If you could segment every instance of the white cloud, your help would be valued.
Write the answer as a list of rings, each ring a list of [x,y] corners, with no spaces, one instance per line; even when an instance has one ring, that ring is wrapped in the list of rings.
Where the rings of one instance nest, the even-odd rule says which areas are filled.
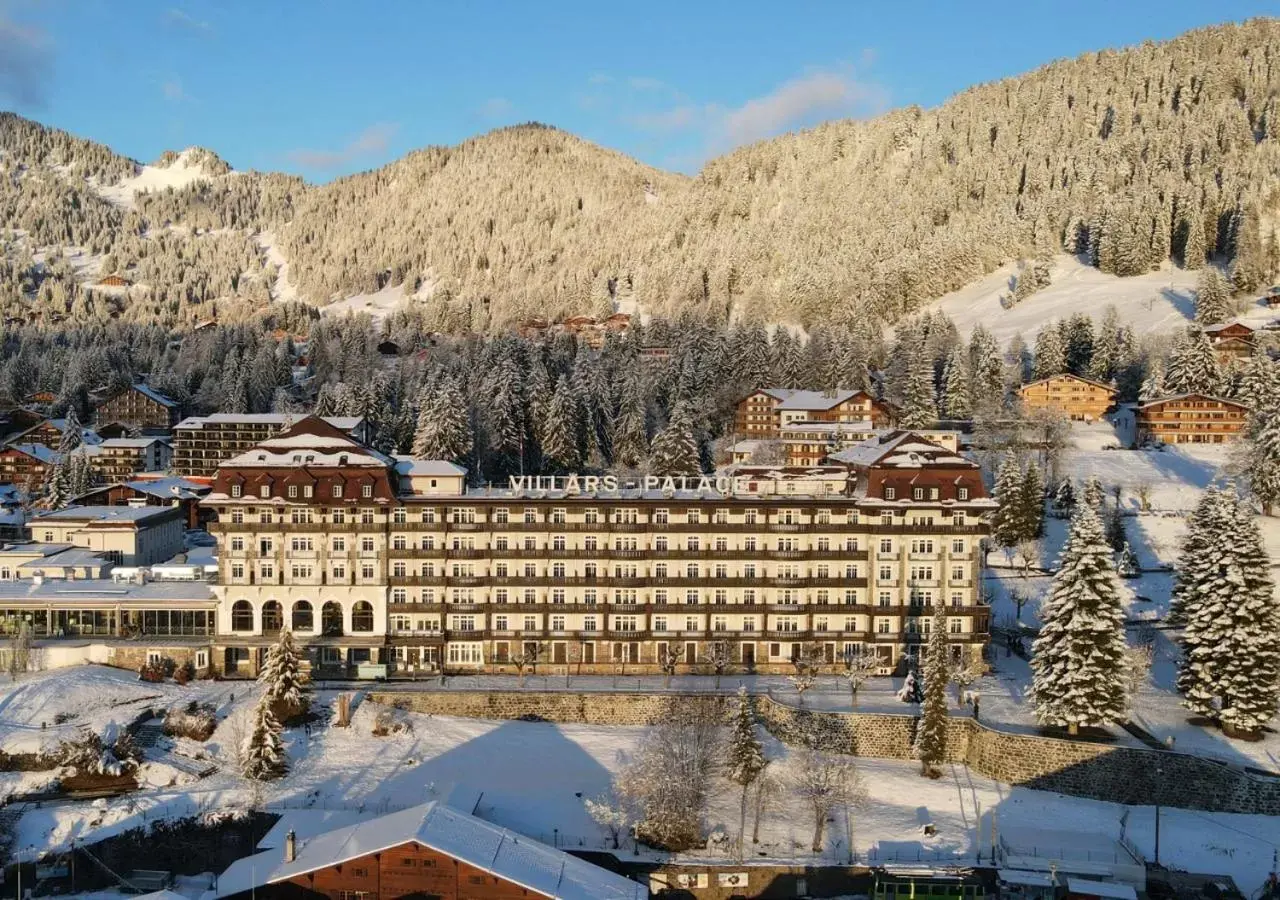
[[[165,13],[165,19],[170,25],[211,36],[214,28],[210,22],[194,18],[183,10],[176,8],[168,8]]]
[[[487,100],[481,105],[478,112],[482,119],[493,120],[506,118],[511,113],[513,106],[509,100],[501,97],[495,97]]]
[[[174,102],[180,102],[189,98],[186,93],[180,80],[176,78],[172,78],[161,83],[161,90],[165,98]]]
[[[17,106],[42,107],[46,101],[48,87],[52,72],[53,50],[44,32],[34,28],[22,26],[0,14],[0,97],[6,97]]]
[[[338,150],[297,149],[287,154],[288,158],[296,164],[306,168],[327,169],[342,165],[364,156],[380,153],[386,150],[391,139],[399,129],[399,125],[395,123],[378,123],[366,129]]]
[[[817,71],[783,84],[768,94],[749,100],[738,108],[725,111],[712,124],[708,131],[709,142],[712,146],[727,149],[835,118],[857,117],[877,113],[887,106],[887,92],[878,84],[857,80],[851,71]]]

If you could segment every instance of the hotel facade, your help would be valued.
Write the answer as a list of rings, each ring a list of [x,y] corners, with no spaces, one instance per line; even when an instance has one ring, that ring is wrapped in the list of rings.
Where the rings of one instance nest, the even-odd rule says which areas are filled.
[[[434,672],[514,672],[523,667],[563,674],[652,674],[674,659],[676,672],[790,672],[801,655],[835,672],[848,652],[866,647],[884,658],[883,673],[903,670],[924,645],[936,603],[943,605],[955,655],[978,657],[989,634],[990,611],[981,598],[981,545],[991,508],[977,465],[909,431],[878,434],[841,454],[841,465],[807,468],[734,467],[718,476],[699,479],[525,478],[500,487],[468,488],[465,470],[449,463],[385,456],[325,421],[310,416],[218,466],[205,506],[215,512],[219,546],[218,611],[212,666],[226,676],[252,676],[282,627],[292,628],[317,674],[406,676]]]

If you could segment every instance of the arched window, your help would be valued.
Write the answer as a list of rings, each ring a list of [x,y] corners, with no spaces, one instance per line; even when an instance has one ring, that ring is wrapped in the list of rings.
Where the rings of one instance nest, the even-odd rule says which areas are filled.
[[[340,636],[343,632],[343,615],[341,605],[334,601],[328,601],[323,605],[321,615],[321,630],[323,635],[330,636]]]
[[[314,627],[314,612],[311,602],[304,600],[295,602],[292,609],[292,631],[312,631]]]
[[[231,614],[231,627],[233,631],[254,631],[254,617],[253,608],[250,602],[246,600],[240,600],[233,603]]]
[[[274,632],[283,629],[283,612],[281,603],[273,600],[263,604],[262,609],[262,628],[264,632]]]
[[[352,632],[372,632],[374,628],[374,613],[372,605],[366,601],[359,601],[353,606],[352,615]]]

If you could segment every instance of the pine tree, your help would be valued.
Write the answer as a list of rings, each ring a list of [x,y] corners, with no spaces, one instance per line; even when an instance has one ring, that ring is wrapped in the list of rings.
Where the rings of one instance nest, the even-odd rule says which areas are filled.
[[[1165,371],[1163,365],[1157,361],[1151,363],[1141,385],[1139,392],[1139,400],[1143,403],[1148,403],[1165,396],[1167,392],[1165,386]]]
[[[1264,353],[1258,353],[1248,358],[1241,373],[1236,397],[1255,412],[1269,406],[1280,405],[1280,380],[1277,376],[1277,365]]]
[[[1044,505],[1045,483],[1043,475],[1037,463],[1031,460],[1022,476],[1018,503],[1020,510],[1019,518],[1020,532],[1019,541],[1039,539],[1044,533]]]
[[[1280,408],[1273,406],[1254,413],[1247,449],[1247,469],[1251,488],[1262,507],[1264,515],[1271,516],[1276,505],[1280,503]]]
[[[1032,377],[1036,380],[1041,380],[1066,371],[1066,356],[1060,333],[1057,327],[1051,324],[1041,329],[1036,338]]]
[[[1220,365],[1216,354],[1204,333],[1194,326],[1176,338],[1165,373],[1165,387],[1174,394],[1187,394],[1191,393],[1214,394],[1220,389],[1222,378]]]
[[[1119,363],[1120,351],[1120,329],[1118,311],[1114,305],[1107,307],[1095,338],[1092,358],[1088,370],[1088,377],[1101,382],[1108,383],[1113,379]]]
[[[992,516],[991,529],[992,540],[1000,547],[1009,548],[1016,546],[1024,536],[1023,473],[1014,454],[1008,453],[1002,460],[996,472],[993,494],[998,506]]]
[[[68,460],[64,457],[58,459],[47,468],[46,479],[44,484],[45,502],[49,510],[59,510],[65,508],[72,498],[70,477]]]
[[[1064,478],[1059,484],[1054,494],[1053,501],[1053,506],[1055,517],[1060,518],[1068,518],[1072,513],[1076,504],[1075,488],[1070,478]]]
[[[687,408],[682,402],[673,409],[667,424],[655,437],[651,445],[649,467],[651,473],[660,476],[696,476],[702,472],[698,445],[693,432],[693,427]]]
[[[907,361],[906,379],[900,423],[903,428],[912,429],[924,428],[936,424],[937,418],[937,409],[935,401],[933,362],[924,351],[923,346],[917,345]]]
[[[637,467],[648,452],[648,439],[646,401],[639,377],[633,372],[628,374],[622,384],[617,415],[613,421],[612,436],[613,458],[615,462],[629,468]]]
[[[1033,689],[1037,719],[1043,725],[1064,726],[1074,735],[1080,726],[1104,726],[1120,721],[1125,714],[1126,698],[1123,675],[1127,659],[1121,593],[1110,551],[1104,540],[1102,526],[1093,505],[1081,504],[1073,520],[1057,571],[1040,609],[1042,628],[1033,645]]]
[[[923,699],[916,737],[915,750],[922,767],[922,774],[928,777],[937,777],[937,766],[945,759],[946,751],[948,713],[946,691],[950,678],[950,653],[946,607],[939,602],[934,608],[925,657]]]
[[[241,748],[242,775],[250,780],[265,781],[280,778],[287,772],[288,765],[281,737],[281,727],[271,710],[271,706],[264,695],[255,707],[250,729]]]
[[[72,451],[80,447],[83,441],[83,430],[74,406],[70,405],[67,409],[64,421],[64,428],[60,436],[56,450],[65,457]]]
[[[1231,317],[1230,301],[1231,287],[1220,271],[1212,266],[1201,270],[1197,280],[1195,307],[1195,321],[1202,326],[1218,324],[1225,321]]]
[[[283,628],[277,641],[268,649],[263,667],[259,674],[258,681],[264,687],[263,701],[270,706],[272,714],[278,721],[287,722],[302,714],[306,706],[303,695],[304,687],[297,648],[290,629]]]
[[[1094,352],[1094,339],[1092,319],[1083,313],[1075,313],[1062,323],[1065,332],[1063,336],[1067,371],[1073,374],[1083,376],[1088,372]]]
[[[969,418],[971,411],[971,398],[966,355],[960,347],[956,347],[948,357],[943,373],[942,404],[942,414],[944,418],[952,420],[963,420]]]
[[[737,696],[730,724],[729,742],[725,754],[725,775],[732,781],[742,787],[738,849],[739,859],[742,859],[749,788],[761,775],[768,763],[764,755],[763,747],[756,734],[756,719],[745,687],[740,687]]]
[[[969,344],[971,395],[984,401],[998,403],[1003,400],[1004,390],[1003,368],[998,343],[990,331],[980,323],[974,327]]]
[[[1082,498],[1085,504],[1093,508],[1095,512],[1100,514],[1105,498],[1105,493],[1101,482],[1097,476],[1092,474],[1086,479],[1082,493]]]
[[[456,463],[465,462],[470,455],[473,445],[472,429],[467,404],[457,383],[450,378],[439,383],[435,390],[426,392],[420,401],[420,408],[412,441],[411,454],[418,459],[444,460]]]
[[[1188,610],[1200,592],[1200,586],[1205,582],[1216,565],[1216,538],[1228,525],[1224,494],[1217,487],[1210,487],[1202,496],[1196,507],[1188,518],[1175,575],[1168,620],[1173,625],[1185,625]]]
[[[1106,541],[1113,551],[1119,552],[1128,544],[1124,520],[1121,509],[1117,503],[1108,508],[1105,529]]]
[[[578,412],[576,400],[566,377],[561,375],[542,424],[541,444],[544,461],[550,468],[563,472],[575,472],[581,463],[581,452],[579,443]]]
[[[1216,501],[1226,529],[1206,534],[1202,548],[1209,565],[1195,565],[1187,576],[1181,604],[1186,623],[1181,640],[1182,658],[1176,682],[1186,706],[1195,713],[1218,721],[1229,736],[1257,734],[1275,714],[1280,688],[1280,614],[1259,527],[1248,508],[1233,493],[1222,492]]]
[[[1185,235],[1182,257],[1183,267],[1188,270],[1197,270],[1204,266],[1207,254],[1204,227],[1204,217],[1198,207],[1193,205],[1183,220],[1183,228]]]

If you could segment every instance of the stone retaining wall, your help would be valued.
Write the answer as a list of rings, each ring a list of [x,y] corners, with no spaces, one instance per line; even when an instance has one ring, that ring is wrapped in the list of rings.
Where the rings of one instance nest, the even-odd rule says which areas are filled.
[[[1157,804],[1204,811],[1280,815],[1280,780],[1256,776],[1213,760],[1182,753],[998,731],[965,717],[950,718],[945,761],[964,764],[996,781],[1087,798],[1130,804]],[[399,705],[417,712],[461,717],[607,725],[652,725],[668,716],[672,707],[699,697],[714,696],[718,705],[727,705],[733,695],[654,694],[613,692],[475,691],[383,691],[368,695],[375,702]],[[873,713],[824,712],[798,708],[758,695],[755,700],[761,723],[779,740],[791,746],[806,746],[863,757],[910,759],[916,724],[914,716]]]

